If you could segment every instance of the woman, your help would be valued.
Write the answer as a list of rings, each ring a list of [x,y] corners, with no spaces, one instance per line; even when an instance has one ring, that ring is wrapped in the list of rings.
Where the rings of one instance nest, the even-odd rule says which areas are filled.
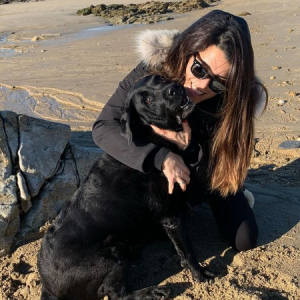
[[[163,171],[169,182],[169,193],[171,193],[176,182],[186,191],[190,205],[196,205],[206,200],[210,203],[219,228],[232,247],[238,251],[251,249],[256,245],[258,233],[257,225],[252,211],[243,192],[243,184],[246,177],[253,148],[254,128],[254,119],[264,110],[267,100],[267,94],[264,87],[255,79],[253,51],[248,26],[244,19],[219,10],[214,10],[201,18],[181,33],[174,31],[165,31],[147,32],[141,36],[139,44],[143,60],[119,85],[115,93],[107,103],[93,127],[93,136],[95,143],[108,153],[125,164],[142,172],[148,172],[155,168]],[[167,149],[153,144],[128,145],[125,139],[120,136],[120,120],[127,94],[136,80],[148,74],[159,74],[170,80],[184,85],[187,95],[196,104],[196,108],[189,119],[189,123],[183,123],[183,132],[177,133],[152,127],[155,132],[174,142],[178,147],[193,154],[198,151],[197,162],[187,167],[181,157]]]

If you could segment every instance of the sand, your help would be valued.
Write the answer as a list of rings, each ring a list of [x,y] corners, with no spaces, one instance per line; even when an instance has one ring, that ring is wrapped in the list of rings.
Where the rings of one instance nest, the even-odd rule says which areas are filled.
[[[209,208],[205,206],[198,210],[190,213],[190,229],[199,262],[207,266],[217,277],[209,283],[193,283],[189,271],[180,269],[178,257],[169,241],[155,241],[145,248],[140,259],[130,267],[131,284],[135,289],[155,284],[168,284],[172,290],[171,299],[248,299],[300,299],[300,222],[300,149],[282,149],[279,145],[285,141],[294,142],[300,139],[300,55],[300,5],[298,1],[260,0],[229,0],[214,3],[213,7],[176,16],[174,20],[158,24],[139,26],[101,27],[105,22],[94,16],[76,16],[76,10],[93,4],[112,3],[116,1],[100,1],[46,0],[37,2],[17,3],[0,6],[0,62],[1,66],[0,83],[0,110],[9,109],[34,116],[68,124],[76,131],[90,131],[93,122],[121,79],[140,61],[134,50],[134,38],[143,29],[183,29],[202,15],[215,8],[223,9],[229,12],[244,15],[250,26],[256,59],[257,73],[269,90],[270,99],[268,109],[257,123],[256,136],[259,140],[256,146],[258,152],[253,157],[246,186],[254,194],[256,201],[254,209],[260,231],[258,247],[250,251],[235,253],[220,236]],[[0,299],[38,300],[41,288],[36,266],[36,257],[46,225],[40,232],[25,241],[21,241],[11,254],[0,259]]]

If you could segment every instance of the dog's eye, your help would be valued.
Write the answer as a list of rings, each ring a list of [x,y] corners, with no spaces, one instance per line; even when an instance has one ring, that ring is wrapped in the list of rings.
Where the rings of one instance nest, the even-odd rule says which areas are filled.
[[[148,97],[147,99],[146,97],[145,103],[148,107],[151,103],[152,101],[152,99]]]
[[[143,91],[140,92],[140,99],[141,103],[142,103],[148,106],[151,104],[154,97],[153,98],[153,94],[148,91],[143,90]]]
[[[166,82],[167,81],[165,77],[161,76],[159,76],[159,80],[162,82]]]

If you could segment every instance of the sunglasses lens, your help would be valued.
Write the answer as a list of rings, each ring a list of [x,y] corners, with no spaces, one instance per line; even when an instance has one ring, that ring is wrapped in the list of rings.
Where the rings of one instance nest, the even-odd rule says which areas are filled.
[[[216,80],[210,80],[209,86],[212,91],[218,94],[223,93],[225,90],[226,89],[224,85],[220,82]]]
[[[192,68],[191,66],[191,71],[194,76],[200,79],[206,76],[206,72],[202,66],[197,64],[193,64]]]

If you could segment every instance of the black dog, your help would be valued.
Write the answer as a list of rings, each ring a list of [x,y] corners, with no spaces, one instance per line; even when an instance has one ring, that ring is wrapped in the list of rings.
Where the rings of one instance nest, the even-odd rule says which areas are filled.
[[[186,207],[183,193],[178,186],[172,195],[168,195],[168,186],[167,181],[163,173],[155,170],[145,174],[124,165],[107,154],[103,154],[101,158],[92,168],[84,184],[75,194],[51,226],[43,240],[38,260],[38,267],[43,284],[42,299],[98,300],[108,295],[110,300],[143,300],[168,299],[169,289],[162,287],[149,287],[141,290],[130,292],[127,287],[126,280],[126,261],[130,246],[140,239],[149,230],[157,224],[162,224],[181,258],[182,266],[189,267],[195,280],[202,281],[205,276],[194,256],[192,249],[186,235],[183,217]],[[129,95],[127,102],[127,109],[121,121],[122,133],[127,139],[129,143],[141,139],[175,148],[174,145],[154,134],[149,124],[153,124],[161,128],[178,131],[182,129],[181,123],[193,109],[193,105],[188,99],[182,86],[168,82],[159,76],[149,76],[140,80]]]

